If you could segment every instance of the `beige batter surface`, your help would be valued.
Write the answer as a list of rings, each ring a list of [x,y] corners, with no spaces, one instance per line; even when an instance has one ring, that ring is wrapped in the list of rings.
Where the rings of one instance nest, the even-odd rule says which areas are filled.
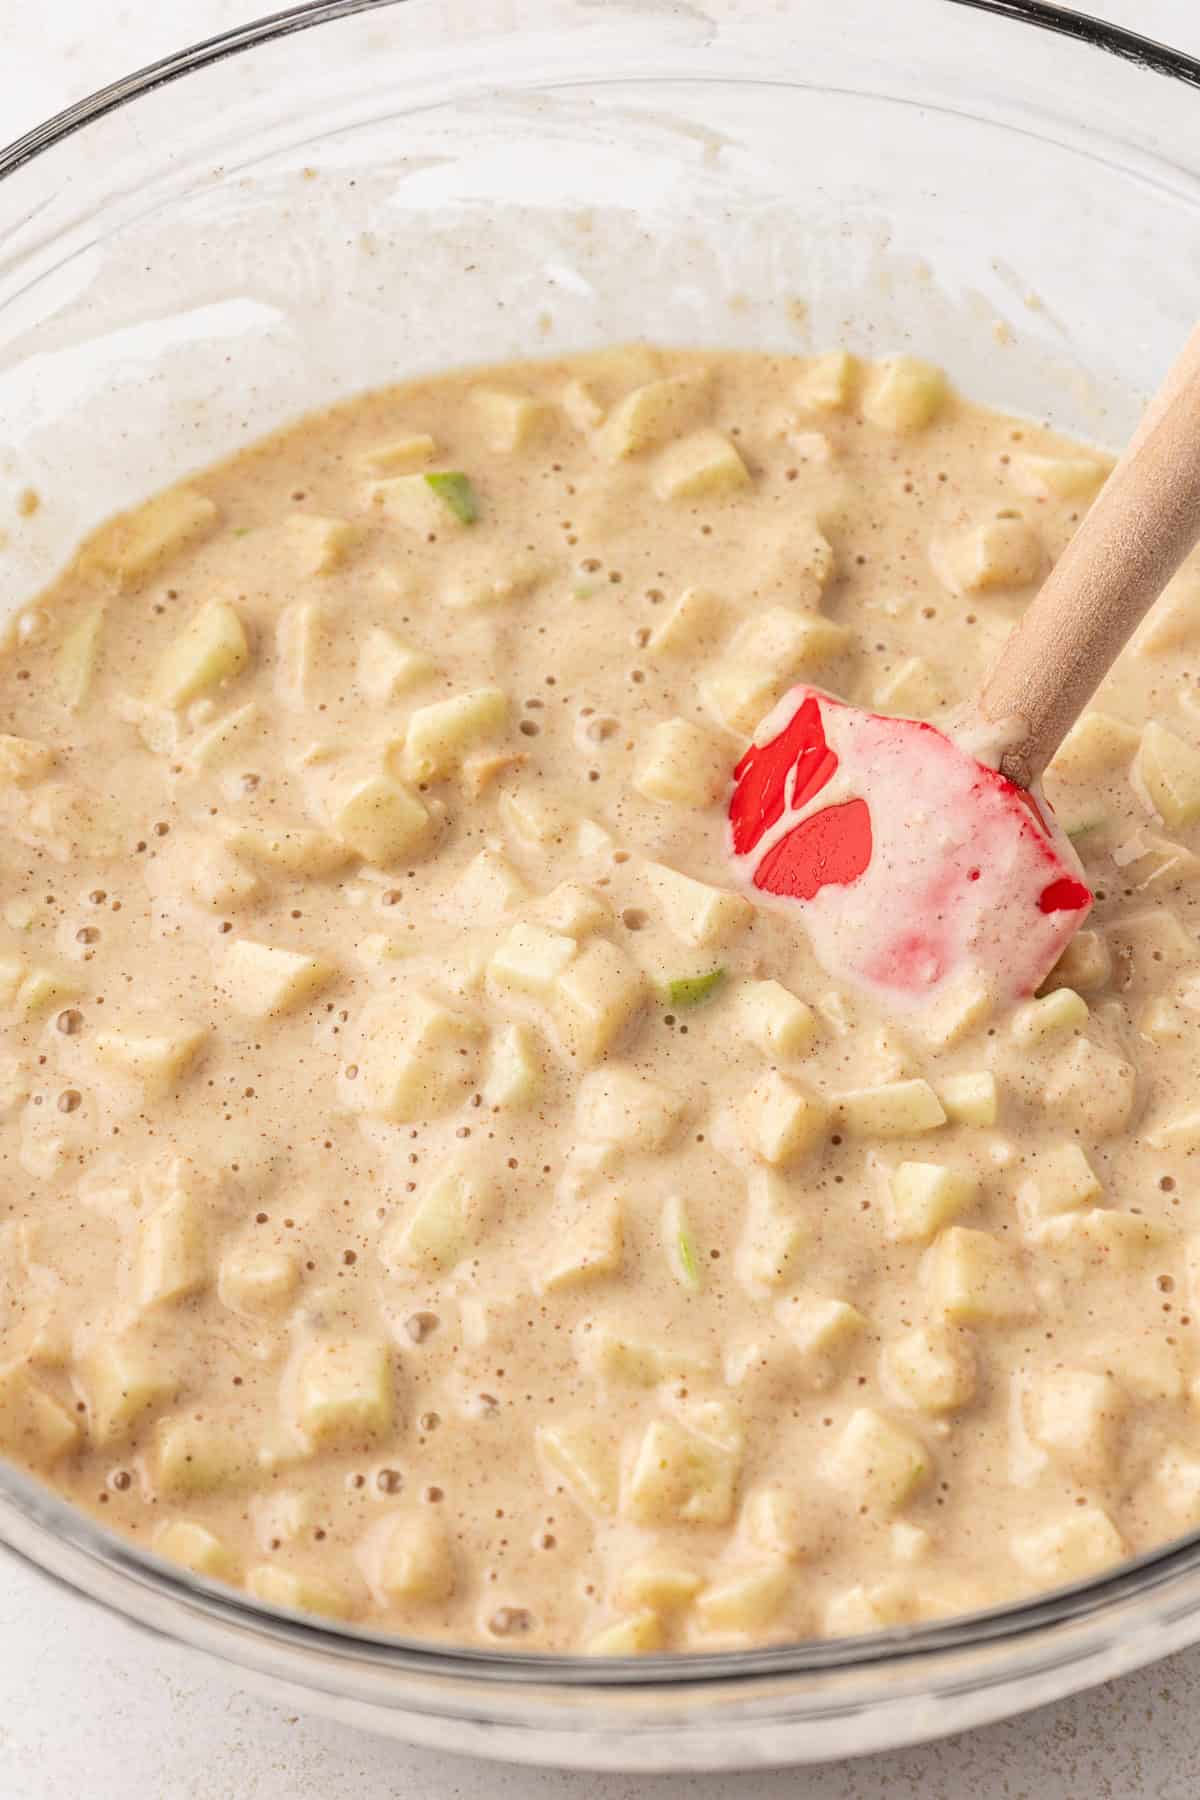
[[[530,1650],[703,1649],[851,1632],[993,1604],[1086,1575],[1200,1524],[1190,1164],[1200,1133],[1191,1087],[1200,1022],[1194,823],[1200,818],[1200,597],[1195,570],[1181,575],[1058,758],[1046,787],[1085,861],[1099,904],[1041,998],[1008,1013],[904,1031],[830,983],[791,924],[733,891],[721,829],[729,772],[761,716],[796,679],[885,710],[938,719],[973,686],[1105,475],[1106,460],[1039,429],[962,403],[925,364],[628,351],[417,382],[308,421],[105,528],[12,628],[3,656],[0,806],[9,840],[0,916],[0,1445],[121,1534],[262,1599],[423,1637]]]

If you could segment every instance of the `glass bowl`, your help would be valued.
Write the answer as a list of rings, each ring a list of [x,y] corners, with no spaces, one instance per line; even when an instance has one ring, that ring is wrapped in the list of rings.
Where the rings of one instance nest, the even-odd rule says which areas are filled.
[[[117,508],[322,402],[425,369],[635,338],[714,346],[908,348],[941,362],[971,395],[1115,445],[1192,322],[1200,254],[1200,64],[1036,0],[508,0],[325,0],[229,34],[113,85],[0,153],[0,517],[14,518],[19,490],[33,486],[45,501],[0,551],[4,606],[17,606],[59,567],[84,531]],[[447,1650],[262,1609],[112,1537],[11,1467],[0,1465],[0,1540],[53,1578],[152,1631],[193,1646],[279,1698],[426,1745],[550,1764],[647,1770],[741,1768],[862,1754],[961,1729],[1052,1700],[1200,1640],[1200,1538],[1182,1539],[1086,1585],[948,1624],[724,1655],[604,1660]]]

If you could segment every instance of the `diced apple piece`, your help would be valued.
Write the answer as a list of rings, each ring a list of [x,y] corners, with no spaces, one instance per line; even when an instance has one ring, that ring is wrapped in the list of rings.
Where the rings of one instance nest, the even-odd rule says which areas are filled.
[[[314,794],[332,832],[348,848],[368,862],[384,868],[423,845],[430,832],[432,820],[425,806],[406,786],[387,775],[352,765],[314,771]]]
[[[98,1446],[106,1446],[126,1438],[149,1410],[174,1400],[179,1388],[178,1376],[162,1359],[131,1338],[108,1337],[100,1341],[80,1359],[77,1371],[87,1406],[89,1438]]]
[[[790,1278],[798,1256],[810,1240],[811,1232],[807,1223],[799,1214],[782,1178],[771,1170],[761,1169],[752,1174],[748,1183],[746,1212],[736,1255],[735,1266],[738,1278],[752,1294],[777,1287]]]
[[[564,881],[545,895],[532,910],[540,923],[555,931],[580,939],[612,923],[612,910],[608,902],[591,887],[577,881]]]
[[[480,387],[472,390],[470,396],[485,440],[492,452],[509,453],[528,447],[543,433],[551,422],[551,410],[545,402],[530,394],[506,388]]]
[[[254,1599],[265,1605],[345,1620],[353,1615],[354,1607],[350,1597],[343,1589],[319,1577],[300,1573],[271,1564],[261,1564],[249,1569],[246,1578],[246,1589]]]
[[[1035,582],[1041,573],[1045,558],[1044,546],[1036,530],[1024,518],[1001,516],[935,543],[932,560],[940,579],[953,593],[972,593],[1023,587]]]
[[[371,1001],[363,1014],[357,1078],[342,1089],[345,1100],[356,1109],[399,1123],[437,1116],[457,1101],[475,1079],[476,1057],[486,1029],[478,1018],[453,1008],[432,995],[418,992]]]
[[[1082,1030],[1088,1022],[1089,1010],[1081,995],[1068,988],[1060,988],[1042,998],[1025,1003],[1013,1014],[1011,1028],[1014,1041],[1021,1046],[1033,1046],[1051,1038]]]
[[[633,786],[646,798],[677,806],[702,808],[714,805],[723,795],[731,779],[728,755],[706,731],[683,719],[673,718],[661,722],[652,729],[643,755],[633,775]]]
[[[542,1292],[554,1292],[583,1286],[619,1272],[622,1266],[624,1251],[624,1203],[618,1194],[608,1194],[579,1199],[556,1223],[557,1227],[544,1264],[538,1274],[538,1286]]]
[[[257,1249],[243,1246],[230,1251],[221,1262],[218,1278],[218,1293],[222,1303],[234,1310],[254,1315],[275,1313],[283,1309],[293,1297],[299,1284],[300,1272],[296,1259],[285,1250],[272,1248]]]
[[[1200,877],[1200,858],[1181,844],[1142,828],[1112,849],[1112,858],[1125,880],[1140,891],[1160,886],[1174,888],[1196,882]]]
[[[442,1168],[419,1193],[408,1211],[385,1231],[379,1249],[385,1267],[394,1275],[416,1270],[448,1273],[478,1240],[496,1201],[494,1187],[484,1173],[464,1160]]]
[[[724,603],[718,595],[706,588],[693,586],[685,588],[650,637],[648,648],[656,653],[674,655],[695,655],[705,646],[715,646],[724,614]]]
[[[236,939],[226,955],[221,972],[221,984],[235,1012],[250,1018],[263,1019],[289,1012],[311,998],[334,978],[335,972],[329,965],[312,956],[271,946],[249,939]]]
[[[172,1303],[198,1293],[207,1285],[210,1275],[207,1228],[203,1208],[191,1194],[180,1191],[142,1219],[138,1224],[134,1266],[134,1288],[138,1305],[143,1308]]]
[[[892,1171],[889,1182],[890,1198],[889,1236],[902,1241],[927,1241],[974,1203],[978,1184],[974,1178],[941,1164],[920,1162],[902,1162]]]
[[[733,440],[714,428],[704,428],[683,438],[662,452],[655,469],[655,489],[660,498],[671,500],[686,500],[725,495],[747,487],[752,477]]]
[[[532,1105],[539,1096],[543,1085],[543,1064],[534,1033],[522,1024],[510,1024],[494,1035],[483,1090],[485,1104],[507,1110],[520,1110]]]
[[[1042,1246],[1077,1251],[1079,1271],[1114,1270],[1132,1270],[1144,1264],[1150,1254],[1160,1254],[1165,1234],[1163,1226],[1141,1214],[1114,1208],[1092,1208],[1058,1215],[1045,1223],[1041,1235]]]
[[[588,1330],[585,1337],[587,1361],[602,1381],[649,1388],[671,1378],[709,1378],[713,1372],[712,1358],[669,1341],[637,1337],[602,1322]]]
[[[183,751],[186,767],[193,772],[218,765],[262,722],[262,710],[253,702],[249,702],[230,710],[186,742]]]
[[[504,825],[525,843],[539,845],[566,842],[574,819],[531,783],[503,791],[499,797],[498,807]]]
[[[1052,1368],[1039,1376],[1028,1397],[1028,1422],[1032,1439],[1078,1478],[1087,1481],[1102,1481],[1110,1477],[1116,1461],[1119,1435],[1127,1404],[1118,1384],[1109,1375],[1078,1368]]]
[[[682,942],[692,947],[704,948],[722,944],[749,925],[753,917],[753,907],[743,896],[696,880],[662,864],[646,863],[644,870],[644,879],[652,900],[660,910],[668,930]]]
[[[919,1077],[880,1084],[846,1092],[838,1097],[837,1109],[847,1128],[856,1136],[890,1138],[917,1135],[939,1128],[946,1122],[946,1114],[941,1102],[927,1081]]]
[[[337,840],[326,832],[298,827],[271,829],[249,826],[235,826],[225,832],[225,842],[237,856],[257,867],[291,876],[315,878],[337,872],[355,855],[352,846]]]
[[[573,379],[565,384],[561,396],[562,410],[570,424],[578,431],[592,431],[601,424],[605,416],[605,407],[593,383],[582,379]]]
[[[915,1602],[908,1583],[895,1579],[868,1586],[860,1582],[833,1594],[824,1608],[823,1625],[825,1634],[832,1637],[857,1636],[911,1622],[915,1614]]]
[[[808,1536],[801,1507],[796,1494],[776,1486],[763,1486],[752,1490],[743,1501],[739,1521],[739,1534],[750,1549],[770,1558],[793,1560],[804,1555],[808,1547]]]
[[[525,902],[529,896],[529,888],[510,862],[497,851],[486,848],[477,853],[453,887],[448,898],[448,909],[456,919],[466,924],[488,924],[498,922]]]
[[[391,1516],[374,1529],[361,1559],[371,1585],[389,1605],[421,1604],[430,1606],[451,1598],[457,1582],[456,1556],[448,1531],[433,1509],[409,1509]]]
[[[394,1411],[394,1387],[391,1358],[386,1343],[373,1337],[328,1340],[311,1345],[301,1356],[296,1377],[296,1424],[312,1447],[319,1448],[376,1437],[391,1428]]]
[[[796,420],[785,422],[774,435],[785,439],[798,460],[814,467],[827,467],[837,461],[836,448],[828,435],[822,432],[797,429]]]
[[[365,531],[361,524],[343,519],[297,512],[286,519],[284,527],[293,560],[299,572],[304,575],[327,575],[342,566],[351,552],[362,540]]]
[[[215,601],[207,604],[194,614],[160,660],[152,687],[152,696],[160,705],[178,709],[209,688],[233,678],[245,668],[250,658],[249,646],[241,620],[235,608],[226,602]]]
[[[253,1479],[256,1467],[254,1448],[239,1420],[180,1413],[158,1422],[150,1465],[151,1479],[160,1494],[174,1496],[201,1495],[243,1486]]]
[[[26,966],[20,959],[13,957],[0,958],[0,1004],[10,1008],[15,1002],[17,994],[26,975]]]
[[[1112,1520],[1098,1507],[1089,1504],[1072,1510],[1064,1519],[1033,1532],[1015,1535],[1011,1548],[1017,1561],[1040,1586],[1063,1585],[1096,1575],[1126,1557],[1126,1547]]]
[[[1058,499],[1090,499],[1107,478],[1113,465],[1111,459],[1095,455],[1060,455],[1025,452],[1011,456],[1010,465],[1013,478],[1022,490],[1035,496]]]
[[[1035,1228],[1048,1218],[1084,1207],[1101,1196],[1102,1186],[1081,1148],[1074,1144],[1063,1144],[1038,1154],[1033,1173],[1020,1187],[1017,1198],[1019,1210],[1027,1228]]]
[[[946,682],[923,657],[911,656],[889,671],[875,683],[872,695],[873,706],[878,710],[908,717],[922,718],[934,711],[945,701]]]
[[[275,635],[276,662],[275,671],[275,688],[279,697],[288,708],[302,709],[311,703],[314,677],[321,661],[321,633],[322,617],[320,608],[310,601],[294,603],[284,608],[277,621]]]
[[[1190,1109],[1166,1119],[1161,1119],[1146,1132],[1145,1141],[1150,1148],[1185,1155],[1200,1147],[1200,1110]]]
[[[816,671],[854,646],[856,636],[852,630],[820,615],[783,606],[770,609],[746,621],[734,635],[728,650],[729,663],[735,667],[759,667],[779,678],[795,678],[803,673]]]
[[[791,390],[795,403],[802,412],[829,413],[845,410],[850,403],[860,370],[859,360],[845,350],[835,350],[811,359]]]
[[[455,611],[473,611],[505,604],[528,597],[547,576],[546,562],[526,555],[509,555],[498,561],[494,558],[458,573],[445,584],[441,593],[442,604]]]
[[[1151,720],[1144,727],[1139,748],[1133,764],[1133,773],[1150,803],[1168,826],[1178,829],[1191,825],[1200,817],[1200,749],[1182,739],[1156,720]]]
[[[387,705],[400,694],[430,679],[436,671],[434,661],[423,652],[406,644],[394,633],[386,628],[374,627],[366,634],[358,655],[356,680],[360,691],[374,704]]]
[[[606,1143],[647,1152],[657,1152],[667,1144],[687,1105],[683,1098],[660,1084],[615,1064],[587,1074],[580,1084],[576,1108],[576,1131],[585,1142]]]
[[[7,733],[0,733],[0,784],[20,786],[40,780],[57,761],[57,753],[54,748],[31,739]]]
[[[1127,985],[1131,976],[1152,976],[1157,986],[1167,968],[1193,961],[1195,954],[1195,937],[1183,925],[1176,914],[1166,907],[1155,906],[1119,915],[1108,929],[1108,939],[1122,964],[1121,985]]]
[[[625,1567],[618,1576],[613,1597],[616,1606],[635,1613],[648,1609],[658,1613],[678,1611],[686,1607],[703,1585],[702,1577],[677,1555],[660,1552],[641,1558]]]
[[[697,681],[699,696],[707,711],[729,732],[740,737],[750,736],[786,690],[789,679],[777,671],[754,664],[745,664],[723,661],[710,669]]]
[[[827,1128],[829,1117],[828,1107],[817,1093],[771,1069],[759,1079],[738,1104],[736,1114],[743,1142],[753,1155],[772,1166],[789,1166],[813,1150]]]
[[[780,1610],[793,1583],[792,1572],[784,1560],[765,1560],[738,1570],[730,1571],[704,1589],[695,1601],[695,1616],[700,1626],[710,1631],[750,1632],[770,1623]]]
[[[578,946],[574,938],[529,923],[519,922],[513,926],[488,962],[487,981],[489,991],[495,996],[516,994],[547,1002],[559,979],[578,953]]]
[[[605,458],[615,462],[652,448],[683,431],[697,420],[708,407],[710,384],[706,375],[683,374],[650,381],[635,389],[614,407],[596,434],[596,446]]]
[[[930,1304],[955,1323],[999,1322],[1028,1317],[1032,1310],[1027,1280],[1018,1255],[988,1232],[953,1226],[941,1233],[928,1253],[927,1282]]]
[[[524,767],[530,761],[527,753],[513,750],[485,748],[464,757],[460,772],[462,792],[465,799],[473,803],[484,797],[498,781]]]
[[[647,990],[644,976],[633,960],[606,938],[592,938],[557,979],[554,997],[555,1013],[568,1050],[583,1063],[595,1063],[612,1047],[619,1035],[644,1005]]]
[[[692,1432],[672,1420],[655,1420],[646,1426],[622,1487],[621,1510],[624,1516],[638,1525],[661,1526],[681,1523],[714,1526],[726,1525],[732,1515],[735,1485],[740,1459],[735,1450]]]
[[[686,1203],[680,1195],[672,1194],[663,1202],[661,1232],[668,1266],[675,1281],[681,1286],[692,1291],[698,1291],[702,1284],[701,1270]]]
[[[890,431],[908,434],[927,427],[942,409],[948,390],[944,373],[932,364],[907,354],[901,354],[875,366],[868,378],[862,401],[862,413],[871,423]]]
[[[665,1640],[660,1618],[654,1610],[644,1609],[593,1634],[585,1646],[585,1653],[594,1656],[630,1656],[652,1652],[663,1648]]]
[[[613,1512],[617,1491],[616,1461],[611,1448],[600,1430],[588,1420],[538,1425],[534,1433],[537,1450],[553,1481],[562,1481],[574,1497],[590,1512],[606,1514]]]
[[[126,586],[160,567],[171,556],[208,535],[217,527],[218,509],[212,501],[194,489],[179,486],[159,495],[104,525],[85,548],[84,563],[98,568]]]
[[[125,1027],[97,1033],[92,1040],[95,1053],[105,1064],[141,1082],[148,1094],[163,1095],[175,1087],[194,1066],[210,1034],[207,1028],[179,1020],[146,1020]]]
[[[55,684],[62,704],[72,711],[78,710],[88,696],[97,668],[105,619],[105,608],[99,604],[92,604],[81,609],[63,638],[55,658],[54,671]]]
[[[14,1001],[15,1010],[23,1017],[30,1017],[66,1000],[76,997],[80,991],[78,982],[68,973],[37,964],[24,975],[17,989]]]
[[[1112,975],[1112,957],[1105,939],[1097,931],[1085,929],[1076,933],[1052,971],[1052,978],[1055,983],[1076,991],[1092,991],[1106,985]]]
[[[180,1519],[168,1522],[155,1536],[152,1546],[159,1555],[193,1573],[210,1579],[231,1580],[236,1576],[236,1559],[222,1540],[198,1522]]]
[[[882,1369],[887,1387],[897,1390],[901,1402],[932,1414],[938,1414],[960,1408],[973,1399],[976,1383],[976,1364],[973,1350],[967,1334],[935,1326],[912,1329],[886,1346],[882,1358]]]
[[[794,1291],[776,1303],[774,1313],[798,1354],[805,1384],[819,1390],[831,1384],[866,1326],[866,1320],[856,1308],[841,1299],[802,1289]]]
[[[373,447],[364,453],[362,460],[363,467],[370,473],[380,476],[411,472],[432,461],[438,449],[433,437],[427,433],[407,433]]]
[[[457,471],[426,471],[395,476],[376,482],[371,489],[371,500],[389,522],[413,531],[425,537],[469,527],[478,516],[478,504],[468,478]]]
[[[767,1056],[788,1059],[804,1055],[810,1049],[817,1032],[817,1019],[813,1009],[776,980],[756,980],[741,983],[738,993],[739,1016],[743,1031],[753,1044]]]
[[[932,1462],[923,1441],[910,1430],[872,1408],[856,1408],[848,1420],[835,1447],[824,1459],[823,1472],[827,1481],[851,1501],[874,1512],[893,1513],[929,1478]]]
[[[72,1415],[31,1377],[23,1361],[0,1364],[0,1445],[6,1454],[39,1469],[47,1468],[74,1448],[79,1440],[79,1427]]]
[[[1159,653],[1189,645],[1200,635],[1200,573],[1195,566],[1185,566],[1169,584],[1151,610],[1133,641],[1134,649],[1138,654]]]
[[[985,1068],[966,1075],[947,1075],[936,1093],[952,1125],[994,1125],[999,1117],[999,1097],[997,1093],[997,1078]]]
[[[502,689],[482,687],[418,709],[409,718],[401,760],[402,773],[408,781],[427,782],[443,779],[460,769],[464,752],[482,740],[493,737],[506,727],[509,714],[509,701]]]
[[[1177,1444],[1168,1446],[1157,1463],[1154,1472],[1154,1481],[1160,1497],[1167,1510],[1186,1527],[1193,1527],[1200,1518],[1200,1459],[1189,1449]]]
[[[889,1535],[890,1546],[895,1560],[904,1563],[917,1563],[927,1556],[933,1541],[929,1530],[898,1520],[891,1528]]]
[[[1074,782],[1091,780],[1131,761],[1141,742],[1138,730],[1121,720],[1099,711],[1087,711],[1074,725],[1055,754],[1052,765],[1053,773],[1063,779]]]
[[[914,1027],[926,1044],[938,1050],[954,1046],[987,1024],[995,1009],[995,994],[990,984],[982,978],[969,975],[961,979],[948,983],[944,991],[925,1008],[913,1022]]]
[[[1094,1138],[1108,1137],[1125,1130],[1133,1114],[1138,1087],[1134,1065],[1082,1035],[1057,1057],[1041,1089],[1041,1103],[1058,1125],[1086,1131]]]

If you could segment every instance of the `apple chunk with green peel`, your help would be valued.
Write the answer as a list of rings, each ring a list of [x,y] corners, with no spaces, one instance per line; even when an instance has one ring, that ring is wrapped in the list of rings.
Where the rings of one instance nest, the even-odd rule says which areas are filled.
[[[1007,1005],[1036,991],[1086,916],[1093,900],[1076,853],[1040,797],[1018,787],[947,734],[928,724],[863,712],[809,686],[797,686],[773,708],[735,770],[728,819],[728,851],[738,882],[757,902],[786,913],[802,925],[827,971],[871,993],[890,1009],[913,1015],[977,992],[993,1004]]]

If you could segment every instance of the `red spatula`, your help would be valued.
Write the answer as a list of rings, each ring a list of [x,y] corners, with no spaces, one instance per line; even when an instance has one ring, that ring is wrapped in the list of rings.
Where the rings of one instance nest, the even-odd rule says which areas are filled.
[[[736,768],[729,810],[729,851],[737,879],[760,901],[784,911],[806,929],[818,959],[834,978],[868,990],[892,1010],[915,1011],[951,992],[983,990],[1000,1006],[1036,991],[1088,913],[1093,900],[1078,858],[1038,789],[1040,775],[1144,614],[1200,535],[1200,327],[1145,415],[1132,441],[977,694],[947,727],[864,712],[810,686],[794,687],[763,721]]]

